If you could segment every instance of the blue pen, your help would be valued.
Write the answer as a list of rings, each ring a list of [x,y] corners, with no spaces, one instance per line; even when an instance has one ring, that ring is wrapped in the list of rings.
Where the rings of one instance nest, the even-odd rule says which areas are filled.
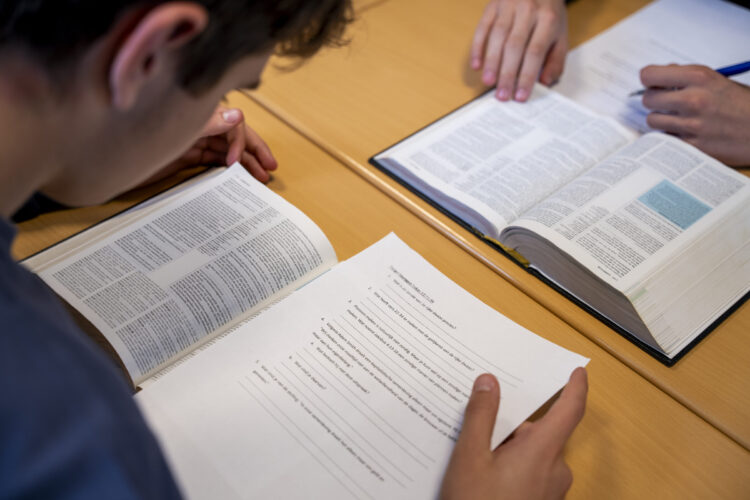
[[[744,62],[728,66],[716,69],[715,71],[723,76],[728,77],[740,74],[746,72],[750,71],[750,61]],[[633,97],[643,95],[647,89],[641,89],[641,90],[633,92],[628,96]]]

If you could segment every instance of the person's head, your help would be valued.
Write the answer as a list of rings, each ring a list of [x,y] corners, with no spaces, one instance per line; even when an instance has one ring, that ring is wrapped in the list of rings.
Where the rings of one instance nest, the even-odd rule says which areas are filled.
[[[7,114],[14,116],[12,125],[0,122],[0,127],[26,138],[31,134],[37,138],[33,157],[56,168],[48,169],[42,182],[45,192],[65,204],[87,204],[100,202],[150,176],[156,169],[174,159],[192,143],[223,95],[231,89],[256,86],[266,61],[272,53],[303,58],[311,55],[323,46],[340,42],[345,25],[351,15],[351,0],[20,0],[0,3],[0,118]]]

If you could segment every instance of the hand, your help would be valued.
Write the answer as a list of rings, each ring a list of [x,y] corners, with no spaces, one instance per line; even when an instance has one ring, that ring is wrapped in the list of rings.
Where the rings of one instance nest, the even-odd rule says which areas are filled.
[[[462,430],[454,450],[442,484],[441,498],[445,500],[468,499],[476,500],[497,499],[537,499],[562,498],[572,484],[572,475],[563,458],[564,446],[583,416],[588,387],[586,372],[583,368],[577,368],[571,375],[569,382],[558,399],[543,418],[533,423],[525,421],[508,440],[494,450],[490,450],[490,441],[500,400],[498,381],[493,376],[485,374],[477,378],[466,412]]]
[[[641,81],[647,89],[643,97],[643,105],[651,111],[646,121],[650,127],[675,135],[728,165],[739,166],[750,166],[750,87],[735,82],[704,66],[690,65],[684,66],[671,65],[667,66],[648,66],[641,71]]]
[[[502,102],[512,98],[523,103],[528,99],[534,83],[538,78],[544,85],[550,85],[558,79],[562,72],[567,49],[567,29],[566,12],[563,0],[493,0],[488,3],[476,29],[471,50],[471,65],[474,70],[483,69],[482,82],[489,86],[497,83],[496,95]]]
[[[172,174],[184,168],[195,166],[208,166],[231,165],[238,161],[258,180],[266,184],[270,179],[269,171],[277,169],[277,163],[266,143],[249,127],[245,123],[241,110],[225,108],[219,105],[201,132],[199,140],[186,152],[179,158],[163,168],[156,174],[140,185],[145,185],[167,177]]]

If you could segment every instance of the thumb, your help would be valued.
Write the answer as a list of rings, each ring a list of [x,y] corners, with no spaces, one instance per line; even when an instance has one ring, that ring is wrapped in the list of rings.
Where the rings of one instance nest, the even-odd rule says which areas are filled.
[[[490,452],[490,442],[499,406],[500,390],[497,380],[493,375],[483,374],[478,377],[474,384],[470,398],[465,411],[463,426],[456,445],[456,450],[463,449],[470,453]]]
[[[230,109],[218,107],[202,130],[200,135],[203,137],[215,136],[227,133],[243,121],[243,113],[238,109]]]

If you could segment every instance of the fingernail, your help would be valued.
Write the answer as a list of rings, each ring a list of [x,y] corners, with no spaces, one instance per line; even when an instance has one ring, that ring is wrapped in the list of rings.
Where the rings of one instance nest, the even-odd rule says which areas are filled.
[[[515,96],[515,100],[518,101],[525,101],[528,97],[528,93],[529,92],[524,89],[518,89],[516,92]]]
[[[503,100],[501,101],[506,101],[510,98],[510,94],[509,90],[505,88],[502,88],[498,90],[497,95],[498,99]]]
[[[483,81],[486,85],[490,85],[494,82],[494,78],[492,73],[490,72],[485,72],[483,76]]]
[[[230,123],[234,123],[238,122],[241,118],[241,114],[239,110],[235,109],[230,109],[222,112],[222,117],[226,122]]]
[[[472,68],[476,70],[479,69],[480,65],[480,61],[478,59],[474,59],[471,63]]]
[[[474,392],[487,392],[491,391],[493,387],[492,376],[488,374],[485,374],[478,377],[475,382],[474,387]]]

